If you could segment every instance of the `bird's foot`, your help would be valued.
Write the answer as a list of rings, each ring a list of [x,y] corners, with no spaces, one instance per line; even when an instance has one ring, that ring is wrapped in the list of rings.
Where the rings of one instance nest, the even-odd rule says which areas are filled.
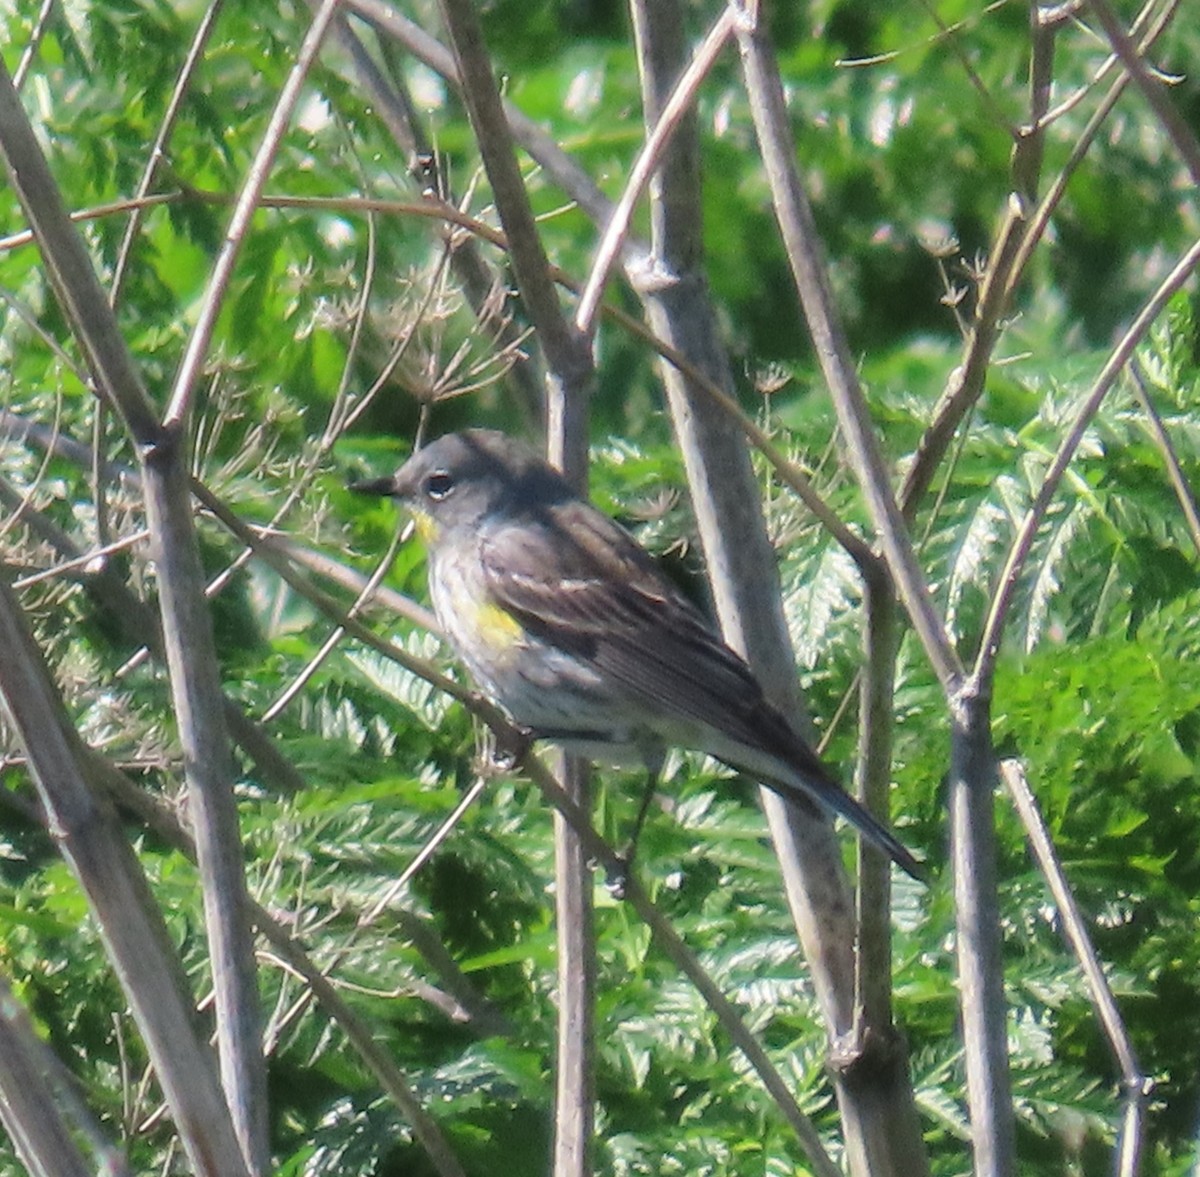
[[[534,733],[530,729],[511,724],[504,729],[490,728],[487,752],[490,767],[501,772],[509,772],[518,766],[529,751],[535,739]]]
[[[622,855],[608,869],[605,887],[615,900],[623,901],[627,896],[627,891],[632,869],[632,858]]]

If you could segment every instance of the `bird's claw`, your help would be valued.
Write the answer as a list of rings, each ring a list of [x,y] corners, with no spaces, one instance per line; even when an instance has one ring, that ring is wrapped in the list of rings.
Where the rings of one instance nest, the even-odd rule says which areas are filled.
[[[636,843],[631,843],[625,852],[617,855],[615,861],[607,870],[606,888],[613,897],[618,900],[623,900],[627,898],[628,887],[632,874]]]
[[[512,771],[522,761],[532,745],[535,737],[530,729],[510,724],[506,729],[500,730],[492,729],[490,746],[488,750],[490,763],[493,768],[502,772]]]

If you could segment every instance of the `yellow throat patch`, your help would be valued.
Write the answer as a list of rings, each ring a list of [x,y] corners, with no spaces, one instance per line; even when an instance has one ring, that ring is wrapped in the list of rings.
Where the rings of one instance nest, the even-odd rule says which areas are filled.
[[[411,513],[416,531],[422,542],[428,546],[435,541],[437,534],[437,526],[432,516],[428,513],[419,509],[413,509]]]

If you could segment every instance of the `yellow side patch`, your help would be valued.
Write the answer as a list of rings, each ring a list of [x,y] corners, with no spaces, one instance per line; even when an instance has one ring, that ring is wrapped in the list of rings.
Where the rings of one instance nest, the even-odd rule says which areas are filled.
[[[504,649],[513,645],[523,635],[523,629],[518,620],[499,606],[491,603],[484,603],[477,608],[475,619],[476,635],[482,641],[493,648]]]

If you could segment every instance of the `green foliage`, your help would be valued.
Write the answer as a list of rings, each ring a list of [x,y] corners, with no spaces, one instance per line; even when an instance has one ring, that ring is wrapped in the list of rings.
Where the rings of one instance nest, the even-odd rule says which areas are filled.
[[[382,914],[362,919],[424,847],[476,775],[476,734],[461,708],[378,652],[345,640],[318,664],[270,729],[306,786],[295,794],[247,758],[238,764],[241,826],[253,890],[307,945],[446,1131],[469,1173],[544,1173],[551,1140],[555,995],[551,819],[532,787],[502,775]],[[993,707],[997,745],[1023,761],[1155,1089],[1146,1172],[1181,1175],[1191,1162],[1200,1079],[1200,991],[1195,896],[1199,893],[1200,611],[1196,554],[1143,409],[1123,384],[1097,415],[1035,541],[1005,637]],[[335,47],[317,63],[267,189],[313,203],[258,211],[225,302],[198,401],[192,444],[195,473],[246,521],[364,570],[388,548],[395,512],[346,493],[346,475],[385,470],[408,451],[422,400],[436,390],[435,431],[470,422],[521,428],[492,346],[448,272],[444,240],[422,217],[369,213],[346,197],[409,199],[404,160]],[[1011,133],[1026,109],[1027,9],[939,5],[943,36],[921,8],[828,0],[773,7],[800,157],[887,461],[906,470],[962,349],[951,301],[970,314],[978,265],[1009,202]],[[1117,328],[1130,318],[1192,233],[1173,156],[1152,124],[1130,114],[1071,179],[1047,248],[1022,283],[983,397],[914,525],[928,579],[964,659],[973,658],[1002,562]],[[707,1008],[625,906],[597,884],[599,1170],[601,1174],[805,1173],[802,1150]],[[822,1024],[752,788],[693,755],[673,756],[637,857],[647,887],[760,1038],[833,1151],[839,1147]],[[237,193],[304,32],[308,9],[226,5],[170,140],[166,164],[125,272],[118,320],[156,403],[165,402]],[[4,745],[0,826],[0,966],[136,1172],[163,1171],[172,1143],[136,1032],[76,885],[32,813],[18,750]],[[867,532],[868,512],[838,457],[836,424],[799,320],[734,59],[722,63],[699,95],[707,269],[742,397],[850,525]],[[0,474],[83,550],[123,538],[106,568],[154,605],[133,454],[118,421],[99,412],[32,245],[1,250],[0,407],[84,446],[83,458],[0,437]],[[999,796],[1001,894],[1022,1174],[1103,1172],[1119,1121],[1118,1077],[1011,807]],[[134,193],[199,15],[194,6],[108,0],[53,8],[24,89],[70,209],[90,210]],[[259,969],[271,1027],[272,1155],[284,1175],[430,1173],[411,1128],[302,985],[267,952]],[[615,197],[642,140],[636,65],[621,7],[501,3],[486,8],[487,34],[508,94]],[[57,575],[21,593],[81,732],[156,797],[173,802],[183,780],[164,670],[133,658],[142,637],[88,585]],[[647,348],[605,324],[593,413],[592,497],[631,528],[701,605],[708,596],[683,477]],[[901,878],[894,887],[896,1013],[910,1044],[918,1105],[937,1175],[966,1172],[967,1125],[948,876],[925,890]],[[800,672],[824,733],[861,665],[862,593],[851,561],[762,467],[763,492]],[[213,618],[226,687],[250,715],[261,716],[310,668],[334,626],[309,599],[254,559],[214,595]],[[904,839],[940,869],[945,855],[946,706],[917,641],[906,635],[897,666],[894,812]],[[1179,295],[1138,357],[1188,483],[1200,486],[1200,349],[1193,301]],[[197,874],[181,855],[131,820],[129,830],[198,995],[210,987]],[[459,103],[422,66],[398,67],[470,213],[496,220]],[[549,257],[575,279],[587,273],[597,234],[542,171],[526,166]],[[14,577],[58,566],[64,558],[31,524],[6,510],[2,554]],[[604,773],[595,814],[600,831],[619,844],[637,809],[638,776]],[[1058,43],[1056,87],[1068,92],[1098,72],[1104,46],[1073,25]],[[86,220],[83,231],[105,282],[112,281],[129,212]],[[417,626],[375,609],[367,619],[410,654],[446,666],[441,645]],[[217,578],[242,548],[205,514],[198,522],[206,573]],[[6,62],[13,68],[43,6],[22,2],[5,10]],[[423,556],[403,544],[385,583],[423,600]],[[1047,135],[1045,175],[1056,173],[1087,114],[1056,120]],[[1163,68],[1195,60],[1200,33],[1182,19],[1161,44]],[[346,429],[342,389],[359,397],[404,343],[378,398]],[[92,437],[112,471],[101,512],[90,479]],[[831,763],[852,764],[853,723],[832,730]],[[23,225],[11,191],[0,189],[4,233]],[[355,594],[310,569],[303,574],[348,607]],[[1197,84],[1187,77],[1172,94],[1194,116]],[[417,942],[412,919],[453,962]],[[717,9],[693,10],[696,34]]]

